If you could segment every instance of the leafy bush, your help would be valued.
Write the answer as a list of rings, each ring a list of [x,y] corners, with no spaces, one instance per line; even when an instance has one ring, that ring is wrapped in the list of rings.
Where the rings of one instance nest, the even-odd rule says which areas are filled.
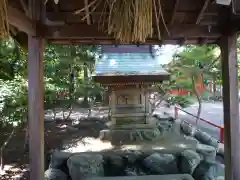
[[[170,95],[167,99],[166,101],[171,105],[178,104],[182,107],[184,108],[190,105],[191,103],[191,101],[190,101],[188,96],[180,95]]]
[[[0,107],[1,121],[1,125],[6,125],[11,124],[15,126],[25,121],[26,120],[27,112],[27,83],[24,79],[16,77],[15,79],[10,81],[6,81],[0,80]]]

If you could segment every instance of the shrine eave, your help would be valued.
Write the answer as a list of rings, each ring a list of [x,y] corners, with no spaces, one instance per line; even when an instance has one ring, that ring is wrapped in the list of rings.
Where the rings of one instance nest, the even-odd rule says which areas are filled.
[[[130,75],[122,76],[116,75],[112,76],[106,75],[97,76],[93,76],[93,80],[96,82],[103,84],[123,84],[128,83],[126,84],[133,83],[160,83],[163,81],[169,80],[170,78],[169,74],[165,74],[159,75],[149,74],[151,75]]]

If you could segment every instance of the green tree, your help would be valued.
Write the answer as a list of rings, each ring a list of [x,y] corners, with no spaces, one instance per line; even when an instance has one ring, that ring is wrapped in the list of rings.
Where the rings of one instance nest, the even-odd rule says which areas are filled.
[[[196,81],[200,80],[201,75],[205,76],[207,75],[212,77],[216,77],[216,74],[220,72],[219,71],[215,72],[214,69],[215,68],[218,61],[219,61],[219,57],[216,57],[215,53],[214,52],[216,48],[216,46],[203,45],[204,46],[196,46],[188,45],[183,48],[183,50],[176,53],[173,60],[169,65],[169,69],[171,69],[172,75],[174,78],[175,84],[177,85],[181,84],[182,86],[185,82],[185,86],[189,87],[189,83],[187,82],[191,82],[192,92],[196,97],[199,105],[196,122],[198,124],[200,118],[201,110],[201,97],[196,87]]]

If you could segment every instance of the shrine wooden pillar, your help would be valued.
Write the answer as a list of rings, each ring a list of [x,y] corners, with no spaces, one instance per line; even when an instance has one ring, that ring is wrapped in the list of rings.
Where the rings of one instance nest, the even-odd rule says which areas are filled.
[[[237,33],[233,32],[223,36],[220,43],[221,52],[222,60],[222,69],[223,91],[224,118],[224,148],[225,154],[224,152],[225,166],[225,180],[235,180],[240,179],[240,173],[239,169],[240,165],[240,132],[239,109],[238,85],[238,75],[237,52]]]
[[[28,125],[29,131],[29,158],[30,176],[30,180],[44,180],[44,99],[43,101],[44,93],[43,74],[44,72],[43,63],[44,41],[42,37],[39,37],[36,32],[35,34],[28,34],[28,119],[29,127]],[[41,11],[43,7],[43,0],[28,0],[28,13],[29,17],[32,21],[33,28],[37,30],[37,23],[41,23]]]
[[[43,97],[44,93],[43,86],[43,39],[36,37],[29,36],[28,39],[28,111],[29,133],[29,156],[30,176],[30,180],[44,180],[44,112]]]

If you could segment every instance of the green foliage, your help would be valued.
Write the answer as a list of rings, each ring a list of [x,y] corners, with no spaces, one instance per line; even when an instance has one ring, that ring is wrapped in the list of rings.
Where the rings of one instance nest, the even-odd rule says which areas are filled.
[[[193,89],[192,80],[193,77],[195,81],[199,80],[200,75],[203,74],[204,80],[205,83],[207,79],[208,80],[212,80],[212,79],[216,80],[221,79],[220,62],[220,58],[218,54],[216,53],[217,47],[212,45],[208,45],[198,46],[189,45],[184,47],[182,51],[180,51],[176,52],[174,56],[172,61],[168,65],[169,72],[171,73],[171,76],[173,84],[177,87],[181,87],[185,89]]]
[[[44,55],[44,81],[45,85],[44,104],[45,109],[49,109],[61,106],[68,108],[79,98],[84,96],[94,99],[97,94],[101,94],[103,90],[99,85],[93,82],[90,77],[94,67],[96,55],[96,46],[85,46],[75,45],[71,46],[67,45],[62,45],[46,44]],[[27,54],[14,40],[10,39],[5,41],[0,41],[0,112],[1,124],[12,124],[17,125],[26,121],[27,117]],[[87,76],[83,78],[83,73]]]
[[[23,79],[20,77],[16,77],[15,79],[10,81],[6,81],[0,80],[0,101],[1,121],[2,125],[4,125],[11,124],[15,126],[19,124],[24,122],[26,120],[27,112],[27,82]]]
[[[188,106],[192,103],[189,98],[188,96],[178,95],[171,95],[165,100],[169,103],[167,104],[173,105],[178,104],[182,107],[184,108]]]

